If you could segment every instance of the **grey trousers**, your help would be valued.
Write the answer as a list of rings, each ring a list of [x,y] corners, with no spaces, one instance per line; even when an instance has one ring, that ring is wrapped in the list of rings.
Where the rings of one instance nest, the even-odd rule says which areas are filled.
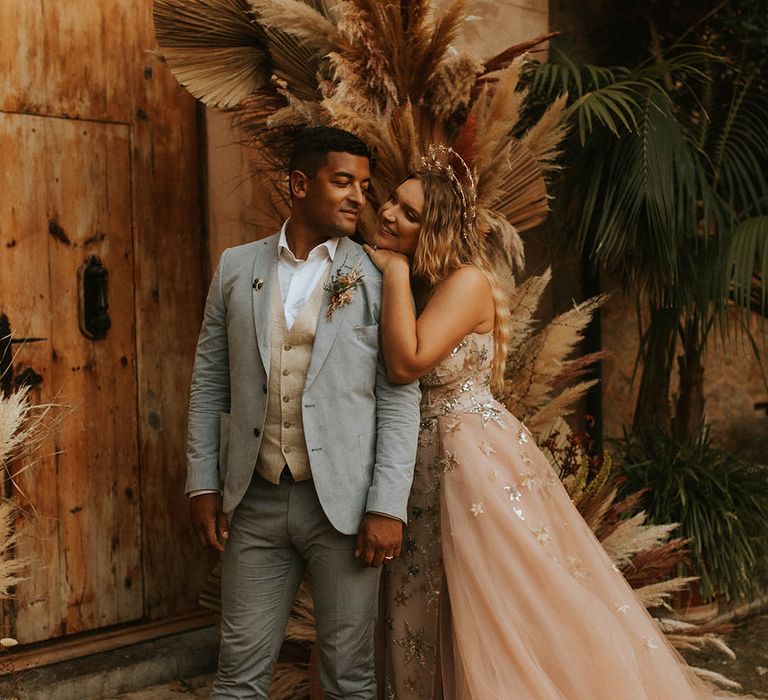
[[[222,567],[222,629],[218,671],[213,684],[212,699],[267,699],[274,664],[278,657],[291,607],[305,569],[309,571],[316,620],[321,681],[327,698],[375,699],[376,693],[373,653],[373,632],[376,618],[380,569],[364,567],[354,556],[356,537],[337,532],[325,516],[312,482],[281,481],[280,485],[274,485],[255,475],[243,500],[233,514]]]

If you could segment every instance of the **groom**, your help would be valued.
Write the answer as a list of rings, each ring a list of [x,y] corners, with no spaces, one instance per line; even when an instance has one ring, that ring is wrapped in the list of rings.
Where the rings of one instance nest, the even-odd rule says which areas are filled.
[[[187,485],[193,526],[200,542],[223,552],[221,649],[212,698],[265,698],[295,593],[307,568],[313,589],[321,679],[327,698],[374,698],[373,635],[381,563],[399,555],[415,456],[419,415],[417,385],[390,385],[379,354],[380,274],[359,246],[351,240],[370,185],[370,152],[365,144],[347,131],[322,127],[305,130],[297,139],[289,168],[292,215],[277,235],[224,251],[210,286],[194,364],[189,408]]]

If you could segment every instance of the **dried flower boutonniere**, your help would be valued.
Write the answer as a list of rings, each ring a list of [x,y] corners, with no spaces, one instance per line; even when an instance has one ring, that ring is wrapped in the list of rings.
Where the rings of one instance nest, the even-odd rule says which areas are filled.
[[[330,320],[335,310],[346,305],[352,301],[352,294],[357,285],[363,277],[361,273],[359,264],[352,267],[346,264],[346,257],[345,262],[336,270],[336,274],[324,286],[324,290],[330,293],[330,300],[326,315],[326,319]]]

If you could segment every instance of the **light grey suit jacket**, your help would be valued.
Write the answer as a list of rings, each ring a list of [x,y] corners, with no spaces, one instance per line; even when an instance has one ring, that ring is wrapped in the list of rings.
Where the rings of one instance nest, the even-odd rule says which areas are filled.
[[[332,525],[343,534],[356,534],[364,512],[375,511],[406,520],[406,506],[413,474],[419,421],[419,385],[390,385],[379,354],[378,322],[380,313],[381,275],[359,245],[344,237],[339,243],[333,263],[333,274],[340,265],[360,266],[363,277],[353,292],[351,303],[336,309],[329,321],[326,316],[330,294],[325,294],[302,400],[304,431],[314,483],[323,508]],[[231,513],[241,501],[253,475],[266,416],[270,347],[270,318],[273,287],[279,283],[277,271],[278,234],[266,239],[224,250],[210,287],[196,353],[190,395],[187,448],[188,472],[186,490],[221,489],[224,510]]]

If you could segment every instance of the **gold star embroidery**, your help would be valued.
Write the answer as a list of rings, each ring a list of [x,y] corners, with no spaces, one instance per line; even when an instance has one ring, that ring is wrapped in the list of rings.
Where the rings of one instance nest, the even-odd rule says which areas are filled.
[[[629,604],[625,603],[621,604],[619,604],[615,605],[616,612],[620,614],[625,615],[629,609]]]
[[[414,630],[407,621],[405,622],[406,634],[405,639],[396,639],[395,644],[404,648],[404,663],[408,664],[414,657],[422,667],[426,668],[426,652],[435,649],[432,645],[423,640],[424,629],[421,629],[417,634]]]
[[[446,451],[444,456],[438,463],[442,468],[443,473],[448,473],[454,471],[459,464],[456,458],[454,453]]]
[[[400,589],[395,593],[394,600],[398,606],[404,606],[407,602],[410,596],[405,592],[405,589]]]
[[[552,542],[552,538],[550,533],[550,529],[546,526],[542,524],[535,528],[531,528],[531,532],[536,536],[536,540],[540,543],[545,546],[549,546]]]
[[[520,445],[527,444],[529,441],[528,435],[526,433],[522,428],[518,432],[518,442]]]
[[[470,509],[474,517],[478,517],[479,515],[484,513],[482,502],[473,503]]]
[[[519,501],[521,498],[521,494],[517,487],[514,483],[510,482],[504,486],[504,490],[508,495],[510,501]]]

